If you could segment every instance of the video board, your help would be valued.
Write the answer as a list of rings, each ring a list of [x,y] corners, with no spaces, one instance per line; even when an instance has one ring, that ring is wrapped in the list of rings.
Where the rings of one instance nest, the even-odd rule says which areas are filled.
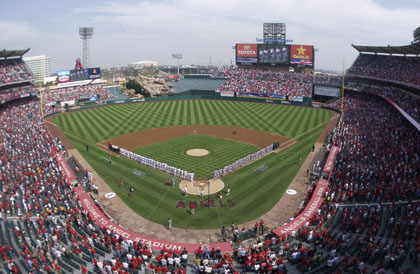
[[[70,81],[73,82],[77,81],[81,81],[89,79],[88,76],[88,69],[78,69],[74,70],[71,70],[70,73]]]
[[[259,44],[258,47],[258,63],[263,64],[281,65],[285,65],[289,64],[289,54],[290,48],[288,45],[274,44]]]
[[[314,95],[328,96],[331,97],[341,97],[341,91],[339,87],[330,86],[315,84],[314,87]]]
[[[95,68],[89,68],[88,71],[88,79],[97,79],[101,78],[101,71],[99,67]]]
[[[70,82],[70,72],[69,70],[66,70],[62,71],[58,71],[57,74],[57,83],[63,83]]]
[[[258,48],[257,44],[236,44],[236,63],[239,64],[256,64],[258,61]]]
[[[57,82],[60,83],[74,82],[100,79],[101,77],[101,71],[99,67],[95,68],[81,69],[70,70],[60,71],[57,72]]]
[[[307,67],[313,67],[313,46],[307,45],[291,45],[291,49],[290,64],[293,65]]]
[[[312,45],[297,45],[275,44],[260,44],[250,43],[236,44],[236,65],[261,65],[282,66],[305,67],[313,67],[314,49]]]

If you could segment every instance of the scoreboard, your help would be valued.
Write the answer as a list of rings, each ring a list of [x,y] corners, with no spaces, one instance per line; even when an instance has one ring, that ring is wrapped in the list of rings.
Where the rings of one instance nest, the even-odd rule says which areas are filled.
[[[58,71],[57,74],[57,82],[60,83],[76,82],[83,81],[99,79],[101,78],[101,71],[99,67],[95,68],[79,69],[72,70]]]
[[[313,45],[297,45],[275,44],[261,44],[251,43],[245,44],[236,44],[236,65],[263,65],[282,66],[305,67],[313,68],[314,50]]]

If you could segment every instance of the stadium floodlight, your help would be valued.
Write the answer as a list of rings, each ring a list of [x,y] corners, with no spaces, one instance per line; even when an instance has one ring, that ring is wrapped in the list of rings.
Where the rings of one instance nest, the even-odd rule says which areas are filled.
[[[178,76],[180,75],[179,72],[180,67],[179,60],[182,59],[183,59],[183,55],[180,53],[174,53],[176,54],[172,54],[172,59],[176,59],[178,61],[177,72]]]
[[[263,42],[266,44],[285,44],[286,36],[286,24],[284,23],[263,23]]]
[[[80,37],[83,41],[83,67],[85,68],[89,68],[90,64],[89,42],[89,39],[91,39],[94,33],[94,29],[91,27],[80,27],[79,29],[79,33]]]
[[[413,32],[413,36],[414,38],[413,43],[417,43],[420,42],[420,27],[416,28]]]

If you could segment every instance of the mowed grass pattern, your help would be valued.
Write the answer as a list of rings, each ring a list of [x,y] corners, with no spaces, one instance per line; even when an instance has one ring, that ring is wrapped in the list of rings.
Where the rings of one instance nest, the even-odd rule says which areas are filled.
[[[131,208],[147,219],[165,225],[167,218],[172,217],[174,227],[201,229],[210,228],[219,228],[223,225],[238,224],[258,218],[272,208],[282,196],[299,169],[299,157],[305,159],[333,113],[320,109],[258,103],[200,100],[189,100],[117,105],[69,113],[54,117],[53,120],[92,167]],[[93,145],[106,139],[139,130],[169,126],[181,126],[183,125],[222,125],[256,129],[280,134],[295,139],[297,143],[279,153],[274,153],[223,178],[226,185],[230,183],[232,192],[230,196],[224,196],[222,202],[226,205],[229,198],[234,205],[221,207],[218,202],[216,208],[196,208],[196,215],[191,215],[186,208],[175,207],[180,200],[187,202],[191,200],[200,201],[199,197],[191,195],[184,197],[181,189],[168,187],[164,183],[170,176],[122,157],[115,157],[112,166],[108,162],[108,153],[93,146]],[[137,176],[132,172],[139,169],[147,174],[144,176]],[[131,185],[135,190],[132,198],[128,197],[128,190]],[[126,182],[124,188],[117,187],[120,178]],[[257,171],[263,164],[267,168],[263,171]],[[91,144],[89,152],[86,152],[86,144]]]
[[[190,172],[194,172],[196,178],[212,178],[214,170],[224,167],[249,154],[251,154],[259,150],[259,147],[247,144],[219,138],[212,136],[197,134],[193,134],[183,136],[166,141],[133,150],[136,153],[182,169]],[[196,148],[207,149],[210,153],[207,155],[198,157],[187,155],[186,152],[191,149],[198,149]]]
[[[198,100],[190,100],[188,101],[172,101],[135,104],[117,105],[80,111],[54,117],[54,121],[59,127],[74,133],[80,137],[95,143],[117,136],[131,132],[140,130],[170,126],[195,125],[216,125],[233,126],[256,129],[276,133],[293,138],[307,131],[330,117],[330,113],[319,109],[294,107],[279,105],[224,101]]]

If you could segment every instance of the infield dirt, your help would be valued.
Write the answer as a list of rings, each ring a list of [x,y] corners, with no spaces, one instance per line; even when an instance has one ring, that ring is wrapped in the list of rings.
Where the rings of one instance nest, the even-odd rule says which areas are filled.
[[[212,229],[194,230],[178,228],[169,231],[161,224],[151,222],[139,215],[130,208],[117,196],[111,199],[107,199],[104,194],[113,191],[111,189],[71,144],[60,130],[52,123],[46,123],[53,137],[59,137],[68,151],[69,155],[73,155],[85,169],[91,170],[94,174],[94,183],[98,185],[100,190],[99,195],[94,195],[109,215],[113,217],[116,222],[132,231],[152,237],[180,242],[193,243],[205,241],[221,241],[220,229]],[[289,187],[297,191],[297,195],[283,195],[279,202],[268,212],[257,219],[241,224],[241,227],[252,228],[256,221],[263,219],[266,225],[271,229],[278,227],[288,220],[298,208],[306,194],[308,178],[305,171],[310,167],[317,153],[322,147],[323,142],[328,135],[337,124],[340,116],[336,114],[328,123],[315,145],[315,151],[310,153],[302,165],[298,173],[292,182]],[[238,134],[234,134],[231,130],[226,139],[240,141],[240,140],[228,138]],[[136,136],[141,137],[140,133],[145,131],[139,131]],[[282,141],[289,142],[287,146],[295,141]],[[201,126],[189,126],[197,128]],[[174,137],[169,137],[163,140],[169,139]],[[191,131],[185,134],[191,134]],[[105,143],[110,142],[111,139]],[[279,141],[279,139],[274,140]]]
[[[165,127],[138,131],[122,135],[103,141],[100,146],[102,148],[108,146],[108,142],[128,150],[133,150],[137,148],[146,146],[190,134],[203,134],[230,140],[249,144],[257,146],[261,148],[265,147],[273,143],[278,141],[282,144],[292,144],[296,141],[281,135],[253,129],[224,126],[175,126],[171,127]]]

